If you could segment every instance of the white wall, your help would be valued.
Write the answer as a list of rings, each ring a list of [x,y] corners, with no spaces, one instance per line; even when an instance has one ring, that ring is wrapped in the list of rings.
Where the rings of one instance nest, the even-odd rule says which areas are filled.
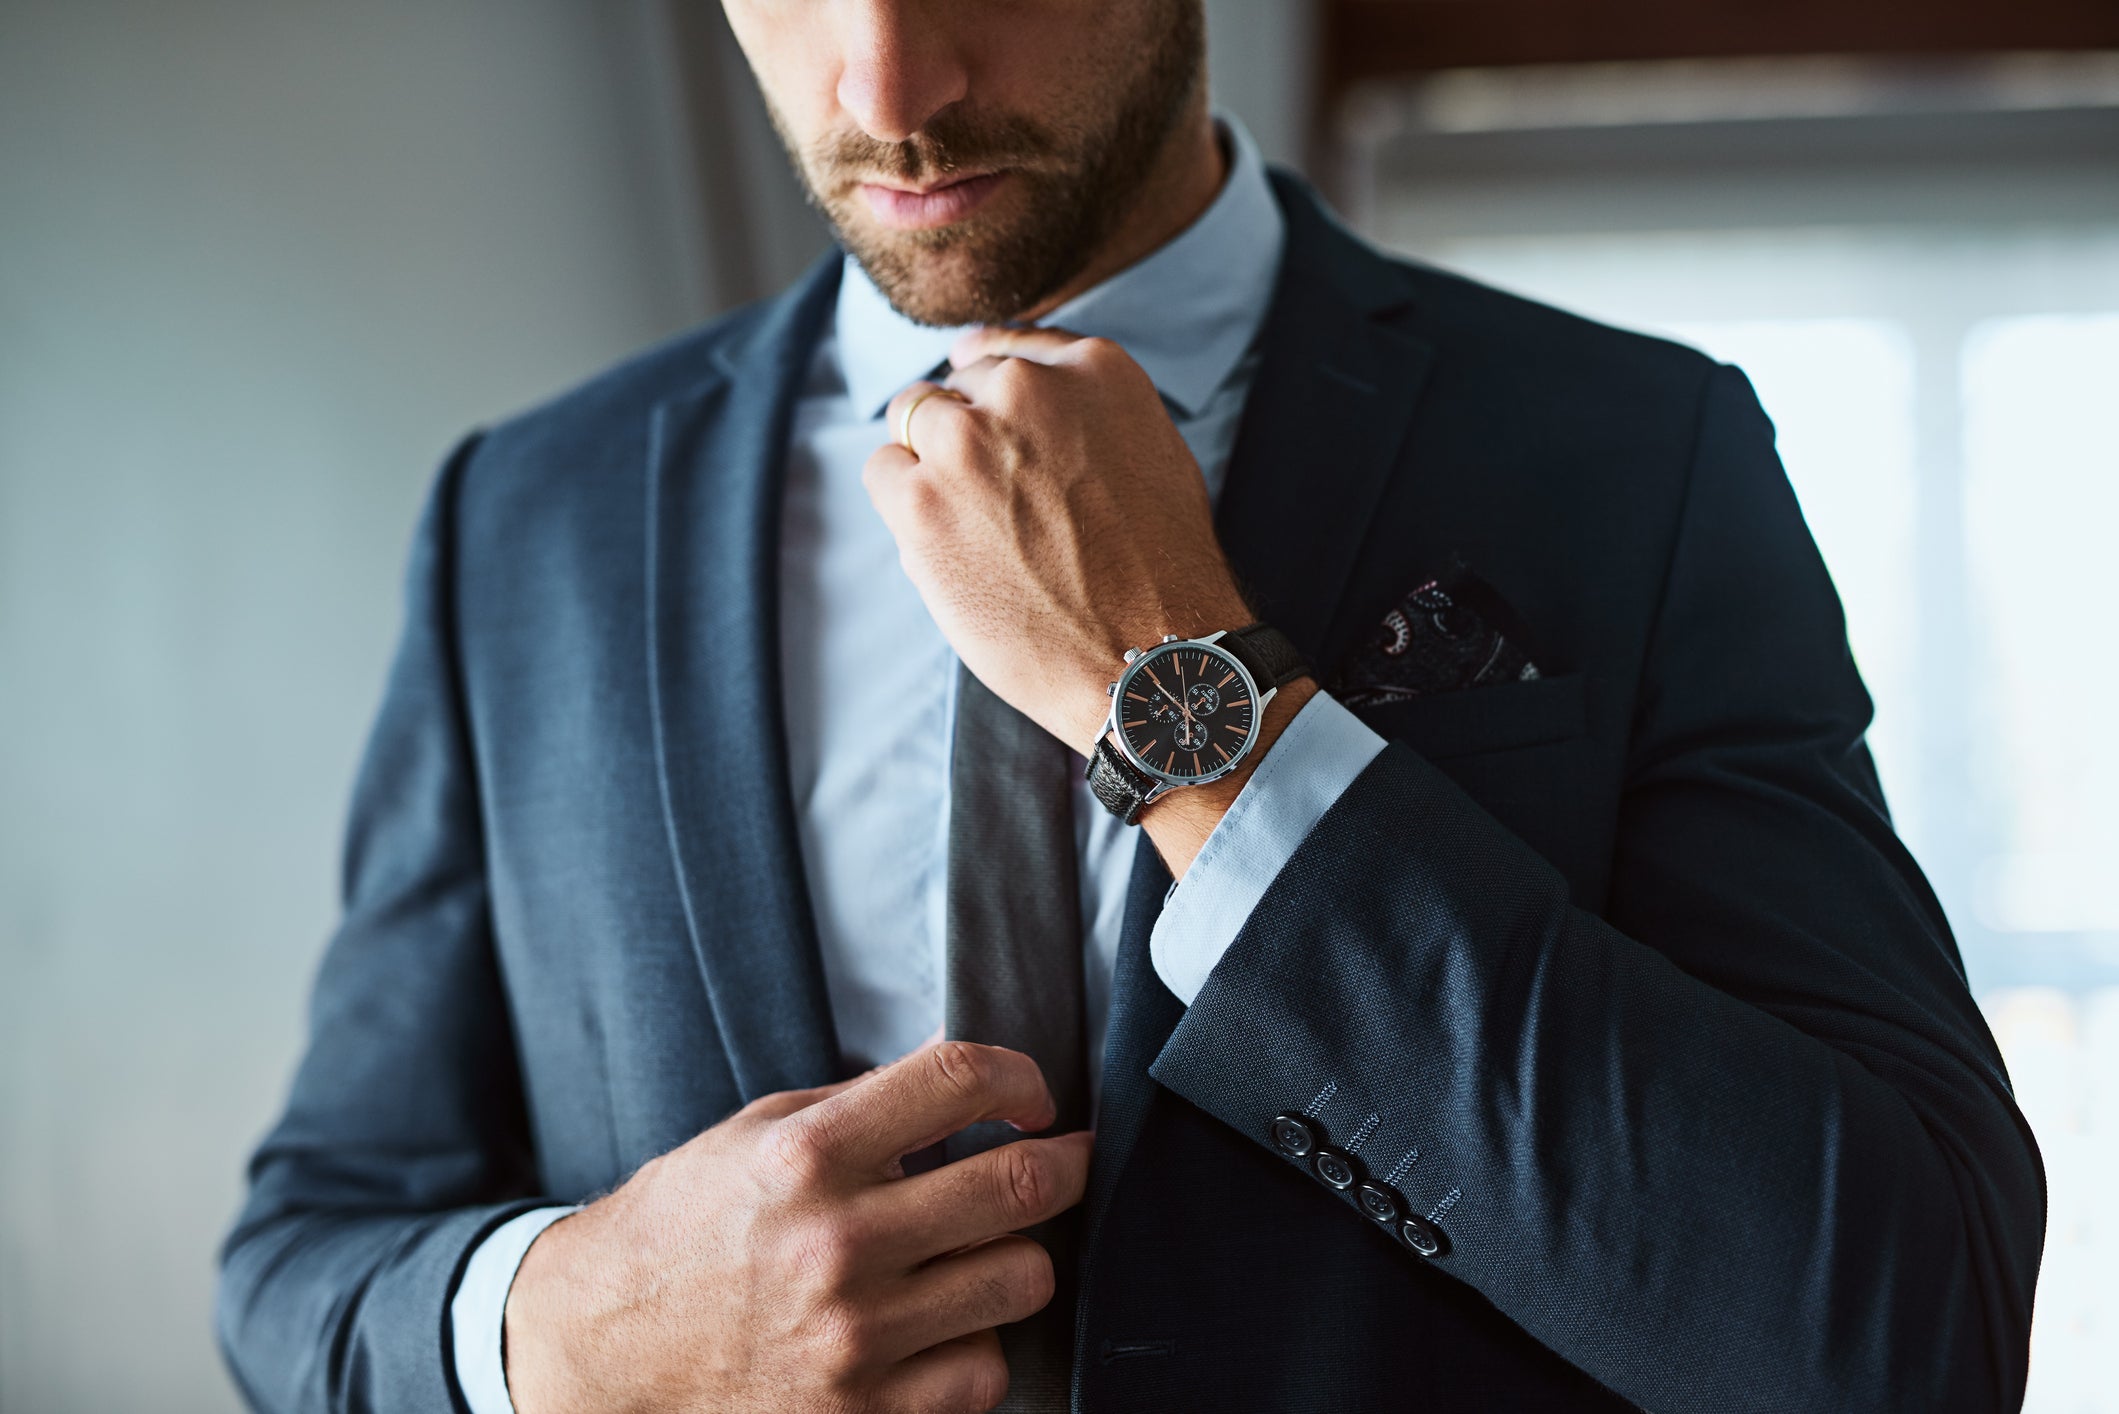
[[[1307,166],[1317,38],[1315,6],[1305,0],[1207,0],[1210,84],[1216,103],[1234,112],[1252,132],[1268,160],[1302,171]]]
[[[645,7],[538,0],[328,4],[297,0],[9,0],[0,7],[0,1409],[10,1414],[234,1409],[211,1344],[212,1246],[238,1198],[240,1160],[278,1104],[300,1036],[300,1000],[330,922],[339,816],[396,623],[398,566],[425,479],[458,433],[696,318],[702,284],[679,246]]]
[[[661,0],[326,4],[313,0],[0,0],[0,1411],[10,1414],[233,1410],[209,1333],[213,1248],[239,1197],[241,1159],[277,1107],[301,1038],[301,1000],[330,924],[340,813],[395,629],[402,552],[426,478],[458,434],[797,270],[818,245],[747,91],[691,94],[708,127],[703,146],[680,136],[678,79],[728,84],[729,53],[673,55]],[[1307,71],[1287,0],[1216,0],[1216,86],[1277,157],[1299,155],[1299,124],[1284,74]],[[722,42],[718,25],[677,24],[696,45]]]

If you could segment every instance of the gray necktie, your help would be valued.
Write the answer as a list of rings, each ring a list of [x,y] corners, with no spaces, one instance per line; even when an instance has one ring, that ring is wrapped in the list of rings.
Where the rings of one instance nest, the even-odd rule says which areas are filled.
[[[1069,782],[1075,759],[1070,750],[959,667],[950,784],[946,905],[946,1035],[1023,1051],[1038,1062],[1057,1105],[1056,1133],[1081,1129],[1088,1119],[1080,902]],[[1000,1329],[1010,1368],[1010,1391],[1000,1409],[1015,1414],[1058,1414],[1069,1409],[1077,1216],[1071,1212],[1030,1232],[1051,1251],[1057,1276],[1055,1299],[1035,1317]],[[1002,1122],[977,1126],[948,1142],[951,1161],[1023,1136]]]

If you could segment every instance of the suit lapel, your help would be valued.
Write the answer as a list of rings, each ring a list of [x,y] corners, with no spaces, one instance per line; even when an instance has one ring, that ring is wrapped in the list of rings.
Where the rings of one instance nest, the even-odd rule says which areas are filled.
[[[1281,629],[1320,667],[1335,660],[1347,645],[1331,632],[1336,611],[1380,496],[1403,448],[1427,375],[1433,351],[1404,328],[1410,285],[1398,268],[1339,225],[1303,184],[1276,171],[1272,178],[1288,223],[1286,255],[1264,332],[1265,354],[1248,399],[1217,514],[1218,535],[1261,619]]]
[[[790,420],[805,366],[836,293],[839,262],[831,257],[716,352],[716,369],[699,385],[654,410],[648,483],[649,670],[666,820],[693,942],[725,1045],[745,1097],[821,1083],[837,1076],[836,1047],[789,792],[779,677],[777,602],[778,511]],[[1410,297],[1398,270],[1338,225],[1299,182],[1275,172],[1274,187],[1288,221],[1288,245],[1264,333],[1265,357],[1251,389],[1216,520],[1223,545],[1262,617],[1284,630],[1317,663],[1344,648],[1331,624],[1364,531],[1409,429],[1431,353],[1398,325]],[[1091,1218],[1108,1197],[1153,1093],[1147,1069],[1183,1012],[1153,972],[1146,945],[1169,878],[1150,846],[1142,848],[1131,880],[1107,1045]]]
[[[1276,172],[1274,186],[1288,222],[1288,241],[1271,311],[1264,327],[1265,355],[1252,386],[1217,514],[1221,542],[1262,619],[1280,628],[1317,664],[1333,661],[1346,645],[1332,622],[1371,516],[1401,453],[1431,360],[1430,347],[1400,327],[1411,296],[1399,270],[1336,223],[1302,184]],[[1148,1112],[1156,1086],[1147,1073],[1184,1011],[1154,971],[1147,944],[1171,878],[1151,845],[1143,839],[1131,879],[1113,988],[1094,1165],[1087,1201],[1091,1241]]]
[[[780,697],[777,552],[783,470],[792,414],[806,366],[836,293],[839,261],[829,255],[798,285],[715,349],[716,368],[699,386],[659,404],[653,413],[648,474],[648,646],[653,720],[666,822],[691,935],[714,1015],[744,1098],[835,1079],[838,1061],[821,961],[800,861]]]
[[[1096,1118],[1096,1152],[1086,1209],[1098,1214],[1137,1135],[1156,1087],[1148,1078],[1148,1069],[1183,1015],[1184,1008],[1154,972],[1148,941],[1172,879],[1152,844],[1143,836],[1137,844],[1121,925],[1107,1025],[1103,1077]]]

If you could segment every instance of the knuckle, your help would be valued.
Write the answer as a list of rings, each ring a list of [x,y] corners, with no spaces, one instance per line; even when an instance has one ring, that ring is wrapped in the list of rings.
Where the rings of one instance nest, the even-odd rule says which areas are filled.
[[[823,1136],[816,1125],[800,1115],[776,1122],[758,1147],[768,1180],[780,1186],[801,1189],[821,1183],[829,1172],[830,1165]]]
[[[856,1263],[858,1243],[845,1224],[826,1218],[817,1218],[800,1223],[792,1235],[787,1253],[787,1263],[796,1282],[805,1288],[829,1293],[839,1291],[850,1283]]]
[[[1051,1255],[1041,1243],[1026,1239],[1017,1246],[1012,1259],[1014,1264],[1008,1276],[1012,1308],[1028,1314],[1044,1308],[1056,1293],[1056,1272]]]
[[[928,407],[939,405],[945,408],[947,415],[938,415],[929,423],[919,429],[919,441],[923,451],[922,462],[932,457],[952,466],[961,464],[975,443],[973,415],[963,405],[938,399]]]
[[[990,1086],[991,1063],[984,1048],[958,1040],[946,1040],[934,1046],[930,1054],[930,1063],[938,1080],[948,1092],[965,1099],[980,1098]]]
[[[823,1365],[830,1373],[845,1374],[857,1371],[873,1357],[876,1341],[873,1325],[861,1308],[851,1302],[833,1301],[820,1306],[813,1317],[813,1332]]]
[[[989,377],[983,402],[1003,410],[1011,410],[1020,407],[1035,385],[1040,366],[1025,358],[1003,358],[993,369]]]
[[[1052,1191],[1052,1181],[1036,1151],[1024,1144],[1015,1143],[996,1150],[995,1178],[1002,1210],[1011,1216],[1027,1221],[1042,1213]]]
[[[916,468],[904,478],[899,497],[902,514],[915,526],[929,526],[938,519],[946,505],[946,497],[933,476]]]

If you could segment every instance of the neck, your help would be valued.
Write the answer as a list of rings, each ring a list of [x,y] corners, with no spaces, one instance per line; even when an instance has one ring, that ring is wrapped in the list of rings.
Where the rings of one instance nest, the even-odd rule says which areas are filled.
[[[1227,162],[1217,137],[1202,84],[1197,98],[1187,108],[1149,172],[1140,198],[1082,270],[1062,287],[1017,317],[1026,322],[1035,320],[1142,259],[1188,228],[1213,201],[1226,177]]]

